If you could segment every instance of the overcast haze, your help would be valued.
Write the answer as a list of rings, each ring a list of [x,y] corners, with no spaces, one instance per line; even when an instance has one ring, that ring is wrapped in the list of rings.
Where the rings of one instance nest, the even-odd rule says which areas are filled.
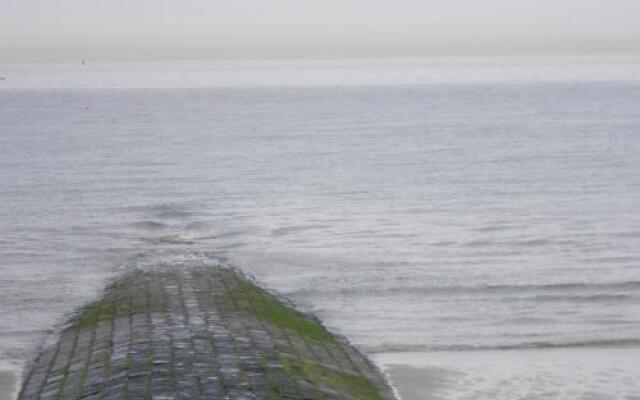
[[[634,0],[259,0],[0,0],[0,60],[142,59],[157,58],[233,58],[456,55],[534,53],[640,53],[640,1]]]

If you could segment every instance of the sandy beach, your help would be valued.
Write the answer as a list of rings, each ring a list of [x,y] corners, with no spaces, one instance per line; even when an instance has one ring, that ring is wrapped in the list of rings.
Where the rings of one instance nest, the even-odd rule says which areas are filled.
[[[629,346],[592,348],[552,348],[437,352],[381,354],[374,356],[403,400],[450,400],[483,399],[508,400],[517,398],[538,399],[556,399],[569,400],[578,398],[596,400],[637,399],[638,385],[634,368],[640,360],[640,355]],[[594,381],[593,376],[599,377]]]
[[[448,380],[455,376],[449,371],[438,368],[416,367],[404,365],[391,365],[384,369],[388,378],[393,384],[396,394],[400,396],[400,400],[443,400],[447,398],[442,393],[442,389],[445,387]]]
[[[15,389],[16,379],[15,375],[12,371],[0,370],[0,400],[12,400]]]

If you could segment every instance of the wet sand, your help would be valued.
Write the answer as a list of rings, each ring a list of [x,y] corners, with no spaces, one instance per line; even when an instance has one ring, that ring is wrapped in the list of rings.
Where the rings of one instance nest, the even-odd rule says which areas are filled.
[[[16,377],[13,371],[0,371],[0,400],[12,400],[14,394],[16,382]]]
[[[532,348],[528,349],[453,351],[414,353],[382,353],[374,356],[375,361],[380,365],[403,400],[443,400],[460,399],[493,400],[532,399],[559,400],[572,399],[611,400],[617,399],[639,400],[640,384],[637,379],[640,356],[636,346],[620,346],[615,347]]]
[[[450,371],[437,368],[427,367],[417,367],[402,365],[388,365],[384,369],[401,400],[444,400],[447,398],[442,389],[446,388],[447,384],[454,374]]]

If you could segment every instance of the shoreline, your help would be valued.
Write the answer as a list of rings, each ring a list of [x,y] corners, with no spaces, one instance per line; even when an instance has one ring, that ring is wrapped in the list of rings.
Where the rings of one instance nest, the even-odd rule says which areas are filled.
[[[444,400],[454,398],[465,398],[503,400],[518,398],[571,399],[575,398],[604,399],[633,399],[640,390],[640,383],[636,378],[639,370],[640,360],[640,347],[613,346],[609,347],[584,347],[529,349],[440,351],[413,353],[381,353],[371,356],[385,373],[402,400]]]

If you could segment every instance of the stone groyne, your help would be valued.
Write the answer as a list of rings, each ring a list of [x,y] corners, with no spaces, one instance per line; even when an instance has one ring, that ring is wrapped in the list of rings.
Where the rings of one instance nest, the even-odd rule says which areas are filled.
[[[102,298],[84,308],[73,317],[56,338],[44,347],[25,373],[18,400],[127,399],[167,400],[172,399],[222,399],[393,400],[394,396],[381,373],[361,354],[344,340],[332,334],[313,317],[297,311],[234,271],[217,267],[130,273],[109,286]]]

